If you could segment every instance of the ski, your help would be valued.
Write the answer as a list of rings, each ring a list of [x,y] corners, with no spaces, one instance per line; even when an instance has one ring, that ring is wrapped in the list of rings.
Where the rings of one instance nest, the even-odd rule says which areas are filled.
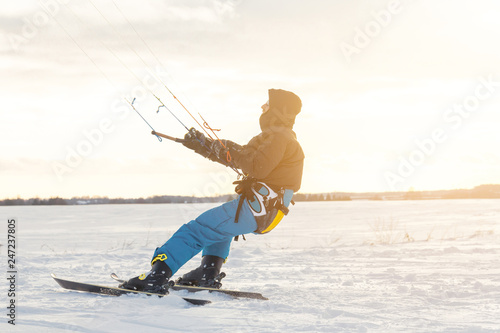
[[[111,278],[120,283],[125,283],[126,281],[122,279],[121,279],[114,273],[112,273],[110,274]]]
[[[238,298],[248,298],[253,299],[268,300],[268,298],[264,297],[261,293],[240,291],[235,290],[221,289],[205,287],[189,286],[185,285],[175,284],[170,289],[178,291],[182,290],[186,290],[189,292],[196,292],[203,291],[216,292],[226,294]],[[115,273],[111,273],[111,277],[116,281],[121,283],[126,282],[119,278]]]
[[[139,294],[143,295],[163,297],[164,296],[168,296],[168,294],[152,293],[125,289],[100,285],[84,283],[68,280],[62,279],[57,277],[52,273],[51,276],[62,288],[70,290],[99,294],[101,295],[120,296],[126,294]],[[195,305],[204,305],[212,302],[211,301],[202,299],[197,299],[181,297],[185,301]],[[171,296],[180,297],[175,295]]]
[[[194,292],[205,291],[221,293],[229,295],[238,298],[246,298],[264,300],[268,300],[268,298],[264,296],[260,293],[234,290],[225,289],[221,289],[205,287],[191,286],[176,284],[170,288],[173,290],[186,290],[189,292]]]

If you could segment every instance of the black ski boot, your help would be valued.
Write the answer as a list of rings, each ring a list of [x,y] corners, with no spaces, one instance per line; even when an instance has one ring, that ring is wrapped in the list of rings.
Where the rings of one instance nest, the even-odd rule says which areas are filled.
[[[219,289],[222,285],[220,281],[224,276],[225,278],[225,273],[220,273],[221,267],[225,259],[215,256],[207,255],[202,258],[201,265],[197,268],[185,274],[177,280],[177,284],[183,285],[205,287],[215,288]]]
[[[125,282],[119,285],[119,288],[148,292],[165,294],[168,293],[168,289],[167,284],[172,274],[171,270],[166,263],[158,259],[152,266],[151,270],[136,277],[132,278]]]

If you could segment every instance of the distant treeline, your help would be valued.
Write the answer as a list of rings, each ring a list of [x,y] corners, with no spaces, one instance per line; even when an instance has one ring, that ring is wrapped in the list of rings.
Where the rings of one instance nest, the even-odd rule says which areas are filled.
[[[412,200],[427,199],[432,198],[436,196],[440,199],[496,199],[500,198],[500,185],[494,184],[487,184],[483,185],[477,186],[472,189],[460,189],[456,190],[436,191],[427,192],[423,191],[410,191],[405,193],[404,199],[408,200]]]
[[[200,198],[192,196],[156,196],[145,198],[126,198],[90,197],[75,197],[68,199],[57,197],[46,199],[35,198],[27,199],[18,198],[16,199],[7,199],[0,201],[0,206],[29,205],[77,205],[100,204],[146,204],[169,203],[196,203],[219,202],[223,202],[231,200],[236,195],[221,195],[223,196],[207,197]]]
[[[310,194],[298,193],[294,194],[293,200],[297,202],[304,201],[340,201],[363,200],[420,200],[443,199],[484,199],[489,198],[496,199],[500,199],[500,184],[488,184],[478,186],[472,189],[447,190],[435,191],[417,191],[373,193],[350,193],[346,192]],[[146,204],[169,203],[205,203],[226,202],[236,198],[236,194],[223,195],[210,197],[178,196],[154,196],[146,198],[125,198],[89,197],[76,197],[69,199],[57,197],[46,199],[35,198],[27,199],[20,198],[0,200],[0,206],[31,205],[75,205],[98,204]]]
[[[297,202],[304,201],[351,201],[351,197],[348,195],[331,193],[321,194],[307,194],[297,193],[293,195],[293,200]]]
[[[25,199],[20,198],[0,200],[0,206],[37,205],[78,205],[101,204],[149,204],[172,203],[201,203],[226,202],[236,198],[236,194],[230,195],[223,195],[211,197],[177,196],[156,196],[145,198],[130,198],[84,197],[76,197],[68,199],[57,197],[46,199],[35,198]],[[293,196],[294,201],[345,201],[352,200],[348,196],[329,194],[306,194],[298,193]]]

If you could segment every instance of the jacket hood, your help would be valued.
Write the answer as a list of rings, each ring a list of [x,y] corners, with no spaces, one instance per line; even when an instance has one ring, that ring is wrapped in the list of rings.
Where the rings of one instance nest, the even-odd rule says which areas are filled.
[[[261,129],[263,130],[272,126],[278,126],[292,128],[294,124],[296,115],[300,113],[302,104],[300,99],[298,96],[291,92],[279,89],[269,89],[269,110],[261,115],[259,120]]]

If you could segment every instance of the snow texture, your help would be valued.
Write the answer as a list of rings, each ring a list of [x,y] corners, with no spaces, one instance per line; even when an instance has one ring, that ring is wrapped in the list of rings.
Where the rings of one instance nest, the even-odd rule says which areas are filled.
[[[18,270],[16,327],[9,325],[4,314],[0,324],[0,332],[382,332],[500,332],[500,200],[437,200],[433,201],[370,201],[297,203],[280,226],[268,235],[249,235],[246,241],[233,242],[231,254],[223,269],[227,274],[223,287],[263,293],[270,301],[239,299],[202,292],[193,297],[211,299],[213,303],[206,306],[193,306],[175,297],[160,298],[132,295],[120,297],[100,296],[64,290],[51,279],[50,273],[77,281],[110,285],[117,285],[108,277],[112,271],[123,277],[135,276],[147,270],[154,249],[168,239],[177,228],[214,204],[117,205],[28,207],[0,207],[0,214],[4,220],[17,217],[17,256]],[[5,225],[0,239],[3,268],[7,271]],[[198,266],[199,255],[180,269],[179,274]],[[7,283],[4,279],[1,305],[5,312]]]

